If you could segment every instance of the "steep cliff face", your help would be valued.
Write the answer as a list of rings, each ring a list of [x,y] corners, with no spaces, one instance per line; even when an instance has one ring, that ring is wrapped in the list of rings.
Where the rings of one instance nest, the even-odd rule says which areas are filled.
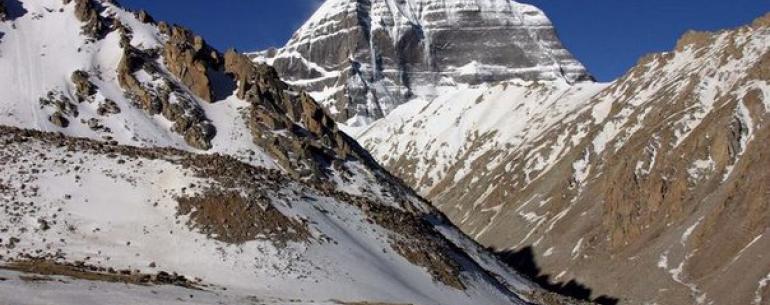
[[[287,45],[279,49],[252,54],[255,60],[271,63],[288,82],[306,89],[326,107],[337,121],[353,126],[363,126],[390,113],[395,107],[414,97],[432,98],[438,95],[442,87],[453,87],[459,84],[474,84],[518,78],[530,80],[548,80],[563,79],[572,82],[591,79],[585,69],[560,43],[549,20],[541,11],[534,7],[507,0],[480,1],[398,0],[329,0],[296,32]]]
[[[434,100],[406,103],[357,137],[387,167],[426,196],[466,232],[483,244],[510,255],[517,263],[531,255],[537,266],[532,275],[553,283],[581,283],[592,289],[583,295],[616,297],[624,304],[766,304],[770,298],[768,286],[770,239],[768,148],[770,109],[770,29],[767,15],[750,25],[717,33],[691,32],[682,37],[675,51],[647,56],[622,78],[610,84],[572,85],[556,82],[510,82],[453,91]]]

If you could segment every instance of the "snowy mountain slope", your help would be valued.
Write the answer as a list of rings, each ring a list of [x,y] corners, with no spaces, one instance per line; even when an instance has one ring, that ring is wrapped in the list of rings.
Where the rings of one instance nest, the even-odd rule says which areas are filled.
[[[583,83],[573,85],[563,82],[536,82],[510,81],[496,84],[467,87],[450,90],[433,100],[414,100],[398,108],[386,118],[376,122],[357,137],[363,145],[370,148],[373,155],[392,168],[393,172],[424,194],[431,195],[434,188],[443,189],[448,184],[444,180],[458,181],[477,168],[492,168],[503,165],[504,160],[517,149],[536,148],[547,130],[557,128],[567,120],[575,119],[576,113],[582,110],[593,96],[608,86],[607,84]],[[547,165],[560,158],[560,154],[579,139],[568,139],[563,137],[559,143],[563,148],[543,146],[539,148],[544,152],[535,167]]]
[[[590,297],[605,295],[618,298],[621,304],[765,304],[767,300],[767,253],[768,201],[767,117],[770,106],[768,63],[770,52],[770,24],[766,15],[750,25],[716,33],[689,33],[681,39],[675,51],[648,56],[622,78],[608,85],[568,85],[557,82],[511,82],[450,91],[431,101],[417,100],[403,105],[356,137],[386,166],[432,201],[469,235],[486,245],[509,255],[516,263],[531,255],[538,269],[531,275],[552,283],[587,285]]]
[[[162,284],[192,285],[193,303],[210,304],[221,302],[251,304],[255,302],[323,304],[346,302],[380,302],[402,304],[525,304],[525,300],[541,304],[569,304],[574,302],[546,292],[508,268],[450,224],[448,220],[384,170],[305,93],[282,82],[271,67],[253,64],[246,56],[231,51],[224,54],[208,46],[202,38],[182,28],[158,22],[144,12],[129,13],[110,1],[70,0],[2,0],[12,17],[0,22],[0,80],[10,89],[0,92],[0,218],[1,270],[0,301],[14,303],[25,297],[38,303],[79,304],[109,300],[111,288],[128,303],[145,304],[150,294],[164,293],[157,302],[175,303],[184,290]],[[43,292],[29,296],[8,291],[31,291],[38,286]],[[118,289],[112,282],[128,282]]]
[[[384,204],[320,189],[283,178],[281,174],[249,166],[226,157],[194,155],[172,150],[120,147],[4,128],[3,135],[2,166],[3,222],[4,258],[32,257],[60,262],[84,262],[89,265],[146,273],[162,271],[181,274],[191,279],[198,279],[212,293],[227,296],[313,300],[387,301],[396,303],[445,304],[481,303],[488,304],[516,304],[517,298],[489,284],[489,276],[458,252],[453,252],[436,233],[413,234],[410,224],[420,225],[413,214],[376,207]],[[400,253],[423,255],[420,250],[431,257],[424,267],[414,264]],[[399,232],[386,224],[390,217],[401,217]],[[435,280],[422,268],[435,268]]]
[[[13,21],[0,24],[0,32],[5,33],[0,48],[0,81],[14,90],[3,90],[0,96],[0,124],[49,131],[61,131],[68,135],[85,136],[96,139],[114,140],[124,144],[168,146],[192,149],[180,135],[170,130],[174,122],[160,116],[149,116],[128,97],[118,82],[118,67],[124,53],[120,45],[121,34],[117,31],[112,31],[103,39],[97,40],[81,34],[82,21],[75,18],[75,5],[62,6],[60,1],[25,1],[20,3],[27,12],[24,16]],[[76,71],[84,71],[89,74],[88,79],[98,90],[88,98],[88,103],[77,103],[77,116],[69,116],[68,128],[60,128],[51,123],[49,119],[60,108],[70,108],[78,98],[70,76]],[[110,10],[116,19],[130,27],[133,33],[131,45],[146,48],[156,48],[162,45],[161,35],[155,26],[137,21],[131,13],[119,10]],[[262,150],[248,140],[248,135],[242,135],[235,131],[223,129],[217,139],[222,145],[214,145],[214,151],[240,153]],[[213,124],[224,127],[231,118],[238,119],[238,109],[249,105],[243,102],[234,101],[208,105],[198,102],[215,119],[224,119]],[[110,102],[114,102],[115,110],[99,116],[99,109]],[[50,95],[53,101],[67,106],[44,106],[41,101]],[[88,122],[94,119],[98,128],[90,128]],[[267,162],[263,166],[275,167]]]
[[[458,84],[473,84],[517,78],[532,79],[565,79],[571,82],[590,79],[585,69],[560,43],[548,18],[535,7],[508,0],[479,1],[435,0],[414,0],[404,1],[382,0],[369,1],[329,0],[299,29],[283,48],[253,54],[255,60],[274,65],[288,82],[306,89],[329,110],[336,120],[352,127],[361,127],[391,112],[394,108],[415,96],[429,99],[441,93],[437,87],[454,87]]]

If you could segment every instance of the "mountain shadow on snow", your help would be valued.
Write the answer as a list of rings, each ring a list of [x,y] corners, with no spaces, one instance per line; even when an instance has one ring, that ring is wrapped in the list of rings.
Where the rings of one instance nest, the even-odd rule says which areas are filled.
[[[28,12],[20,1],[16,0],[4,0],[0,5],[0,20],[5,20],[14,21],[19,18],[27,14]],[[4,11],[1,10],[4,9]]]
[[[601,305],[617,305],[620,300],[615,297],[604,295],[597,296],[592,298],[593,292],[591,288],[575,280],[571,280],[567,282],[552,281],[553,275],[544,273],[536,261],[534,252],[532,246],[527,246],[517,251],[513,250],[498,251],[494,251],[502,261],[520,273],[526,276],[543,287],[551,291],[580,300],[592,302]]]

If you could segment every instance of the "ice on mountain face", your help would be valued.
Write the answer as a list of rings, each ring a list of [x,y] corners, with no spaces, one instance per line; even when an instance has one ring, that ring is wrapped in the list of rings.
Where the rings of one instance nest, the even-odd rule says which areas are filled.
[[[535,7],[507,0],[451,0],[447,1],[427,0],[377,0],[371,1],[329,0],[296,32],[286,46],[278,50],[252,54],[255,60],[273,64],[288,82],[306,89],[328,108],[337,121],[363,126],[388,114],[399,105],[415,97],[429,100],[439,95],[442,89],[436,87],[437,83],[476,84],[513,79],[540,80],[564,79],[570,82],[591,79],[584,67],[571,56],[561,45],[548,18]]]

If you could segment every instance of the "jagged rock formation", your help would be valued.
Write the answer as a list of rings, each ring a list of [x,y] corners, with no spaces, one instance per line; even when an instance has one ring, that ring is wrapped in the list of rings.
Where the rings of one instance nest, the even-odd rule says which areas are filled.
[[[364,125],[389,113],[397,106],[415,96],[430,98],[438,94],[441,86],[453,86],[459,83],[474,84],[518,78],[537,80],[565,79],[571,82],[591,79],[584,67],[571,56],[561,45],[550,22],[541,11],[531,6],[507,0],[482,1],[390,0],[359,1],[349,0],[331,0],[325,2],[311,18],[296,32],[287,45],[277,50],[271,50],[251,55],[258,61],[268,62],[276,68],[285,80],[306,90],[323,104],[337,121],[357,126]]]
[[[96,94],[97,90],[96,86],[89,80],[90,76],[86,71],[78,70],[72,73],[71,80],[75,88],[75,95],[79,102],[84,102],[89,98]]]
[[[770,161],[766,152],[770,131],[770,14],[749,25],[716,33],[690,32],[680,39],[675,51],[647,56],[620,79],[611,84],[569,84],[546,82],[510,82],[450,92],[433,101],[406,104],[358,137],[385,166],[429,198],[460,227],[483,244],[509,255],[514,263],[533,262],[533,276],[555,284],[585,285],[583,297],[617,298],[620,304],[766,304],[770,298],[769,280],[770,220],[768,192]]]
[[[101,16],[98,5],[93,0],[74,0],[75,4],[75,15],[81,22],[85,23],[82,28],[84,34],[96,39],[102,38],[105,33],[108,29],[107,21]],[[66,5],[74,1],[72,0],[63,0],[63,3]]]
[[[353,140],[338,129],[335,123],[317,103],[303,91],[295,91],[280,79],[275,69],[263,64],[255,65],[244,55],[231,50],[225,56],[225,70],[234,76],[238,83],[237,96],[252,104],[249,122],[249,127],[256,143],[271,152],[285,168],[292,168],[297,175],[307,176],[324,177],[324,171],[329,164],[350,159],[354,159],[374,167],[379,167],[368,154]]]
[[[172,130],[184,136],[185,141],[192,147],[205,150],[211,148],[211,139],[216,135],[216,129],[209,121],[200,105],[196,104],[193,97],[170,77],[163,74],[161,68],[157,66],[158,50],[140,50],[127,43],[123,43],[123,56],[118,66],[117,72],[119,83],[141,107],[151,115],[162,114],[165,118],[174,123]],[[200,65],[189,67],[181,65],[176,68],[180,70],[168,69],[174,71],[186,71],[190,69],[198,69]],[[135,76],[140,71],[152,78],[142,82]],[[208,81],[196,88],[207,88],[197,93],[208,92]],[[131,38],[126,33],[122,33],[121,41],[127,41]],[[187,77],[183,77],[181,82],[192,81]],[[169,51],[165,54],[169,57]],[[203,73],[207,73],[204,68]]]
[[[340,303],[445,304],[573,304],[571,299],[548,293],[510,269],[463,234],[440,213],[374,162],[365,150],[339,130],[332,118],[306,93],[281,81],[276,71],[233,52],[224,55],[206,45],[203,39],[182,28],[153,20],[148,14],[128,12],[110,1],[23,0],[22,5],[30,13],[0,24],[0,31],[8,38],[0,46],[0,82],[10,89],[0,91],[0,303],[27,303],[25,297],[46,303],[86,305],[112,303],[216,304],[295,303],[331,305]],[[56,35],[31,35],[54,30]]]
[[[221,70],[222,63],[221,54],[207,45],[202,37],[193,34],[188,30],[178,26],[162,27],[161,33],[170,36],[164,47],[164,58],[166,66],[177,77],[197,96],[206,101],[210,102],[214,101],[212,85],[210,78],[212,73],[217,70]]]

